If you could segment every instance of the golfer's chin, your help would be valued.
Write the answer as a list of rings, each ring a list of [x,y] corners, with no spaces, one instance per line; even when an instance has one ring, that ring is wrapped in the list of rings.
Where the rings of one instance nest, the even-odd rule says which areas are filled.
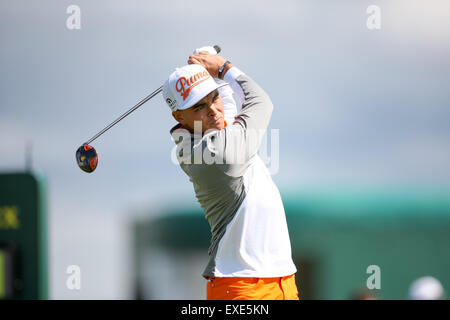
[[[212,122],[208,122],[208,129],[206,130],[214,130],[214,129],[218,130],[222,130],[225,126],[224,122],[224,118],[221,118],[217,120]]]

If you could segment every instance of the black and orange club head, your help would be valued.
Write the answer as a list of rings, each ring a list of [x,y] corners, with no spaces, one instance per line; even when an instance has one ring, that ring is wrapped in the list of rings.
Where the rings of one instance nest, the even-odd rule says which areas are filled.
[[[93,172],[96,168],[98,163],[98,155],[95,149],[91,146],[87,144],[84,144],[77,149],[76,154],[76,158],[78,166],[84,171],[89,173]]]
[[[118,118],[109,125],[103,129],[81,146],[77,149],[76,154],[76,160],[79,167],[84,171],[89,173],[93,172],[96,168],[98,164],[98,155],[95,149],[89,144],[95,140],[104,133],[127,116],[138,108],[146,102],[155,96],[162,91],[162,86],[156,90]]]

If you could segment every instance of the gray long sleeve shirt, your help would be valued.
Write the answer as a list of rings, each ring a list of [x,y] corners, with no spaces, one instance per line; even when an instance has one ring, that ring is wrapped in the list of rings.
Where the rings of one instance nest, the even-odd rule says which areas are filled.
[[[203,136],[190,133],[179,124],[170,130],[177,147],[177,157],[181,167],[193,184],[196,196],[211,227],[211,244],[208,252],[210,259],[203,273],[204,277],[275,277],[293,274],[296,270],[291,258],[291,249],[283,205],[277,188],[273,182],[267,169],[257,154],[262,139],[269,123],[273,108],[270,98],[252,79],[234,67],[227,72],[225,79],[236,93],[243,101],[242,111],[235,117],[235,122],[221,130],[206,131]]]

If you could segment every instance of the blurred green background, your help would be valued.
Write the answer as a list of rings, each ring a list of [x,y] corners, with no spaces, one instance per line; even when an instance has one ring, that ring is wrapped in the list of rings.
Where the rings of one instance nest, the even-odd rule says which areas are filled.
[[[351,299],[360,289],[365,289],[378,299],[409,299],[409,286],[416,279],[425,276],[432,276],[438,279],[445,289],[450,287],[450,253],[448,249],[450,242],[450,190],[420,190],[405,187],[399,190],[373,190],[368,189],[348,190],[312,190],[300,192],[291,191],[283,198],[285,207],[292,245],[293,257],[298,269],[297,282],[301,299]],[[173,285],[171,278],[157,277],[161,268],[172,268],[171,264],[181,264],[173,273],[184,273],[185,277],[195,279],[202,267],[200,263],[196,271],[191,275],[189,270],[181,271],[189,256],[195,257],[192,263],[208,249],[209,229],[200,210],[176,210],[167,212],[163,217],[136,224],[136,274],[140,275],[136,282],[148,286],[137,294],[143,298],[169,298],[175,294],[167,290],[169,297],[161,293],[160,288]],[[367,290],[367,279],[373,274],[366,269],[374,264],[380,268],[380,289]],[[152,259],[166,254],[167,266],[153,265]],[[200,297],[203,289],[198,287],[195,296]],[[188,285],[180,291],[189,293]]]

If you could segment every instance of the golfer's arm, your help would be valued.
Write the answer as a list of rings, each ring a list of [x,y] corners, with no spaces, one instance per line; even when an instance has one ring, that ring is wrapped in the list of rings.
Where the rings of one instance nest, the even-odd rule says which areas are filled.
[[[235,117],[236,116],[238,112],[236,103],[234,98],[233,97],[233,90],[229,87],[231,86],[224,86],[218,89],[219,93],[221,98],[222,98],[224,113],[224,117],[227,123],[231,125],[234,121]],[[239,108],[240,110],[241,106],[240,104]]]
[[[235,124],[239,124],[246,130],[255,130],[262,131],[261,134],[264,135],[271,117],[273,109],[273,105],[269,97],[261,87],[249,77],[244,74],[237,77],[236,81],[240,86],[245,98],[243,103],[241,112],[236,117]]]
[[[244,97],[244,101],[241,112],[237,115],[233,124],[222,130],[217,133],[219,140],[216,142],[222,146],[224,152],[223,156],[228,164],[229,160],[238,158],[245,163],[255,155],[258,150],[270,120],[273,108],[273,104],[268,96],[251,78],[246,75],[241,73],[232,80],[238,85]],[[231,68],[226,75],[232,70]],[[231,86],[233,82],[229,82]]]
[[[235,79],[241,75],[244,75],[244,73],[236,67],[233,66],[233,67],[228,70],[225,74],[224,79],[229,85],[237,98],[239,108],[242,108],[242,106],[245,100],[245,96],[243,91],[241,87],[237,81]]]

